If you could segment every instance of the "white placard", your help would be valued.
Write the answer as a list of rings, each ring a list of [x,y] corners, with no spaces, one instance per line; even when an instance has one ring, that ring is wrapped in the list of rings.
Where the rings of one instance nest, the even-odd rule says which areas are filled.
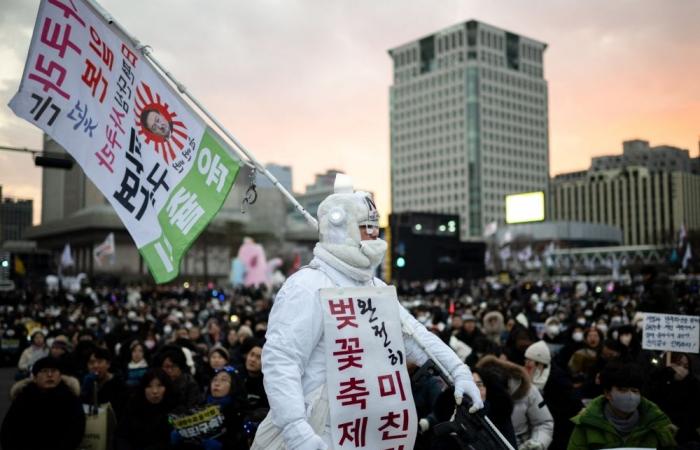
[[[688,353],[700,353],[700,316],[681,315],[648,313],[644,313],[643,341],[642,348],[649,350],[661,350]]]
[[[417,416],[411,390],[410,379],[406,367],[406,356],[401,328],[396,291],[394,287],[378,288],[342,288],[322,289],[320,295],[324,312],[324,337],[326,350],[328,395],[330,404],[331,434],[334,449],[411,450],[414,446],[417,429]]]

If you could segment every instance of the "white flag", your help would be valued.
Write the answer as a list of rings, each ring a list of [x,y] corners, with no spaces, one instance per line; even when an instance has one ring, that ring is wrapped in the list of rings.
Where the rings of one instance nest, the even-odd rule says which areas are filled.
[[[496,233],[497,229],[497,224],[496,220],[491,222],[487,223],[484,229],[483,236],[485,237],[489,237]]]
[[[686,230],[684,224],[682,224],[679,231],[679,236],[678,247],[681,248],[687,236]]]
[[[109,233],[104,242],[93,249],[93,256],[98,266],[102,266],[104,263],[106,258],[109,257],[109,264],[114,265],[115,255],[114,233]]]
[[[686,245],[686,249],[682,262],[682,269],[684,270],[688,267],[689,262],[692,258],[692,253],[690,244],[689,243]]]
[[[20,88],[9,104],[14,113],[43,130],[67,151],[110,203],[130,234],[157,283],[169,282],[179,274],[180,262],[189,248],[222,206],[239,171],[240,163],[214,131],[153,66],[146,56],[87,0],[41,0],[38,15]]]
[[[72,255],[70,244],[66,244],[65,246],[62,254],[60,263],[61,267],[70,267],[74,266],[74,261]]]

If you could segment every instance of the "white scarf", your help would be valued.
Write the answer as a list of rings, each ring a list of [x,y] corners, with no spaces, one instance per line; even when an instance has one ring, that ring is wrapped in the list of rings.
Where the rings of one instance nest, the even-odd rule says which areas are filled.
[[[371,241],[362,241],[361,245],[357,247],[336,244],[318,243],[314,248],[313,252],[315,256],[335,269],[353,279],[362,282],[366,282],[373,279],[376,268],[381,262],[386,251],[387,245],[385,241],[378,239]]]

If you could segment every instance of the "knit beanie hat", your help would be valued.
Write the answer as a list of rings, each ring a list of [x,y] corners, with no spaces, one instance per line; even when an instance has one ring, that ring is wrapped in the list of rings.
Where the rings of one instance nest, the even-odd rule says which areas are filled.
[[[59,360],[52,357],[48,356],[38,360],[38,361],[34,363],[31,370],[32,374],[36,376],[41,370],[49,368],[54,369],[61,371],[61,365]]]

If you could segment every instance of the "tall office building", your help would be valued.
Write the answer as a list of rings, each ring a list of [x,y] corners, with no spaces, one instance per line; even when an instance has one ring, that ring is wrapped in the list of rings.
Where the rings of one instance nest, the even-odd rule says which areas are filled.
[[[413,211],[458,214],[460,218],[460,239],[481,237],[485,223],[496,221],[503,224],[505,217],[505,196],[512,193],[547,190],[549,169],[548,118],[548,87],[543,75],[543,56],[546,44],[474,20],[461,23],[389,50],[394,64],[393,84],[390,91],[391,163],[392,213]]]
[[[695,169],[700,162],[700,158],[691,158],[688,150],[667,146],[650,147],[649,142],[640,140],[624,141],[622,154],[597,157],[593,159],[589,170],[557,175],[552,179],[551,188],[550,217],[555,220],[563,220],[602,223],[620,227],[623,232],[623,240],[626,245],[671,245],[677,242],[678,233],[682,225],[689,231],[700,230],[700,209],[697,204],[700,197],[700,175]]]
[[[24,200],[9,198],[3,198],[2,193],[2,186],[0,186],[0,244],[6,241],[13,240],[20,240],[24,238],[24,233],[27,228],[31,227],[33,218],[33,200]]]

